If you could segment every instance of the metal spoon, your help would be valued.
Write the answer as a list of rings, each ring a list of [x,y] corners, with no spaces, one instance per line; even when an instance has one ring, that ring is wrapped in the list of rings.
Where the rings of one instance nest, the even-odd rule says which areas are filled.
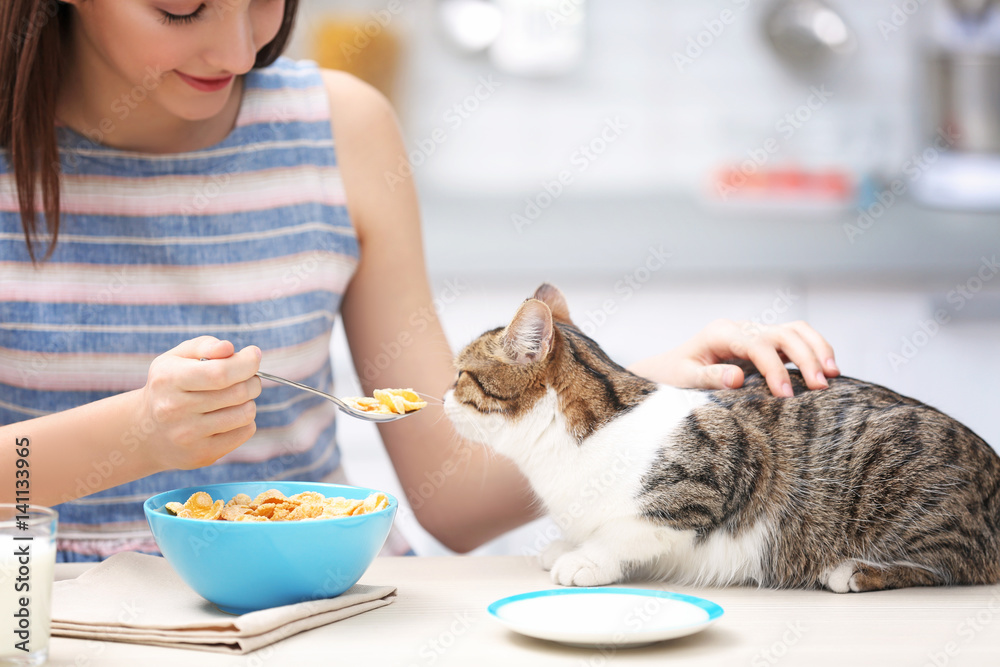
[[[341,399],[309,386],[300,383],[262,372],[257,372],[256,375],[261,378],[294,387],[322,397],[332,402],[343,412],[351,416],[365,421],[381,423],[394,421],[416,413],[416,411],[400,414],[380,414],[365,412],[354,408]]]

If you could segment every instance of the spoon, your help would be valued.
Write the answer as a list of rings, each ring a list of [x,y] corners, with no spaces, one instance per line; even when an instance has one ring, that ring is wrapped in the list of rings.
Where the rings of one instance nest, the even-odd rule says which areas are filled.
[[[294,387],[322,397],[332,402],[343,412],[351,416],[365,421],[381,423],[394,421],[416,413],[416,410],[402,414],[383,414],[366,412],[353,407],[341,399],[312,387],[290,380],[258,371],[256,375],[261,378]]]

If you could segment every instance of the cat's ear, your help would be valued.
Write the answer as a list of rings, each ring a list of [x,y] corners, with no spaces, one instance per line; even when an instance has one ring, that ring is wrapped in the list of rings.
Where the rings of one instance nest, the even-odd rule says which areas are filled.
[[[552,347],[554,332],[553,318],[549,307],[541,301],[534,299],[528,299],[521,306],[512,320],[503,332],[500,339],[504,353],[511,362],[524,365],[537,362],[546,358]]]
[[[548,306],[551,312],[553,320],[566,324],[572,324],[570,317],[568,305],[563,293],[556,287],[548,283],[543,283],[536,291],[533,298],[543,302]]]

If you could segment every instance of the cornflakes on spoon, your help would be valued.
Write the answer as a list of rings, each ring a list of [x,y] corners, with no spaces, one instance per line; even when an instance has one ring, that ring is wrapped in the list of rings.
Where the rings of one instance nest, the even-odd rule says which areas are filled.
[[[420,399],[418,394],[411,389],[375,389],[372,397],[350,397],[342,399],[357,410],[377,414],[404,414],[422,409],[428,404]]]

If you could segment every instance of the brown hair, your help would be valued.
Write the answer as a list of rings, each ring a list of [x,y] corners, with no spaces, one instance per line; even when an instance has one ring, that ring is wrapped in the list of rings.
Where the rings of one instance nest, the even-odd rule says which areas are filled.
[[[14,173],[23,228],[29,255],[35,260],[33,237],[37,236],[36,196],[39,191],[46,228],[52,237],[45,254],[46,260],[53,252],[59,231],[60,167],[55,125],[56,99],[60,77],[63,45],[69,27],[71,6],[54,0],[4,0],[0,5],[0,30],[4,43],[0,45],[0,149],[6,149],[10,166]],[[269,66],[284,51],[292,31],[298,0],[285,0],[283,20],[276,37],[258,51],[254,68]]]

